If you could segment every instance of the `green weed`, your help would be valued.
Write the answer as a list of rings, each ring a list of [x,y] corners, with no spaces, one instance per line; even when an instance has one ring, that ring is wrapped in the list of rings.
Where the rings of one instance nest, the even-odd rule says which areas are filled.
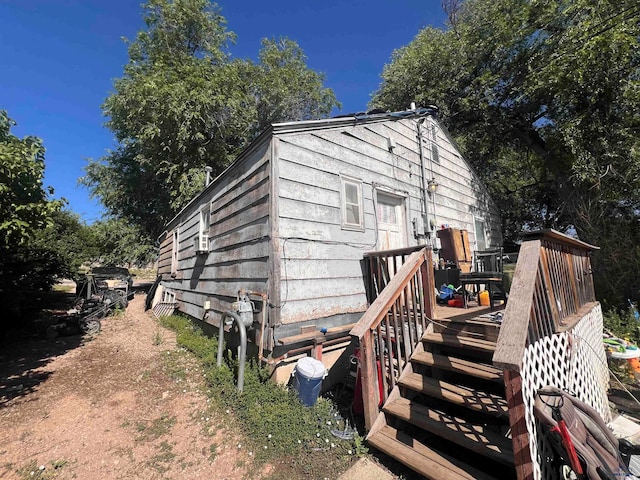
[[[154,346],[158,346],[164,343],[164,339],[160,330],[158,329],[157,329],[153,337],[153,344]]]
[[[212,464],[215,460],[217,456],[218,452],[218,448],[217,444],[213,443],[215,444],[211,444],[209,448],[209,455],[208,459]]]
[[[153,468],[160,473],[164,473],[170,469],[170,463],[176,458],[176,454],[173,451],[173,447],[166,441],[164,441],[160,444],[158,453],[152,456],[147,462],[148,465]]]
[[[20,468],[16,470],[20,480],[52,480],[59,477],[60,472],[63,467],[68,464],[67,460],[62,459],[50,461],[46,464],[38,465],[37,460],[32,461]]]
[[[163,413],[160,417],[149,422],[136,422],[136,430],[139,434],[136,440],[141,441],[152,441],[164,435],[168,434],[175,423],[177,419],[173,416],[169,416],[169,414]]]
[[[304,407],[294,393],[270,381],[270,372],[252,360],[245,366],[244,391],[240,394],[237,390],[236,379],[237,363],[227,351],[222,367],[216,367],[217,341],[205,335],[185,317],[173,316],[160,319],[163,325],[176,331],[178,344],[195,355],[204,369],[210,399],[214,406],[220,409],[223,416],[230,414],[237,420],[250,444],[241,446],[258,462],[270,462],[282,464],[283,460],[296,471],[290,473],[312,478],[335,477],[349,466],[358,455],[364,455],[367,451],[362,438],[355,435],[353,440],[341,440],[330,432],[345,427],[333,404],[328,400],[320,398],[315,406],[310,408]]]

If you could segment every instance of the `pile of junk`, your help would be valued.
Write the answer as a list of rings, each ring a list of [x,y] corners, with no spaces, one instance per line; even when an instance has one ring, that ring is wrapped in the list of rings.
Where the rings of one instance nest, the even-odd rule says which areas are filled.
[[[57,323],[48,327],[46,333],[47,338],[55,338],[62,335],[97,334],[102,328],[101,320],[115,311],[126,309],[129,301],[134,294],[132,276],[126,268],[114,267],[96,267],[81,277],[76,283],[76,295],[73,305]]]

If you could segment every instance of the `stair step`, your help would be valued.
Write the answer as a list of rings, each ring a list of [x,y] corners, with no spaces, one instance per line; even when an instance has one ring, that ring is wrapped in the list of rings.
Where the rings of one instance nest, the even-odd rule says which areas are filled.
[[[488,430],[481,425],[474,425],[463,419],[444,413],[438,412],[418,403],[405,398],[399,398],[384,407],[384,411],[420,428],[468,449],[509,466],[513,466],[514,462],[511,440],[494,431]]]
[[[492,321],[475,317],[473,318],[462,318],[440,319],[434,322],[434,333],[439,333],[445,335],[458,335],[473,338],[479,338],[491,341],[496,343],[500,329],[500,324]]]
[[[419,442],[408,435],[386,424],[373,435],[367,439],[370,444],[379,450],[384,452],[413,469],[428,479],[437,480],[488,480],[494,478],[454,458],[434,450]]]
[[[451,384],[443,381],[423,376],[417,373],[408,373],[400,377],[398,384],[417,392],[445,400],[449,402],[472,410],[477,411],[498,417],[507,416],[508,412],[507,404],[506,400],[497,395],[470,388],[464,386]]]
[[[464,374],[491,381],[503,382],[503,373],[500,369],[485,364],[444,355],[439,355],[431,352],[421,351],[413,354],[411,361],[424,365],[434,367],[453,372]]]
[[[427,343],[443,345],[451,347],[457,347],[475,351],[490,353],[495,352],[496,346],[496,342],[480,339],[461,337],[437,333],[428,333],[423,336],[422,341]]]

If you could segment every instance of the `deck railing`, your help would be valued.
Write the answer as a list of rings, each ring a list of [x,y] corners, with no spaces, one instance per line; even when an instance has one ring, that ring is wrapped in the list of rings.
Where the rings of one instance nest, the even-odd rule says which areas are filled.
[[[375,299],[386,286],[394,275],[412,253],[422,250],[425,246],[416,246],[399,249],[368,252],[364,254],[364,259],[366,271],[365,276],[366,282],[366,289],[368,304],[371,305]]]
[[[375,252],[365,257],[373,267],[369,276],[371,289],[369,293],[373,299],[368,309],[349,334],[358,339],[360,350],[360,370],[366,430],[371,428],[390,392],[395,386],[400,373],[418,344],[427,325],[427,319],[433,318],[434,302],[433,271],[431,250],[422,247],[418,251],[399,253],[400,251]]]
[[[572,391],[603,414],[606,410],[606,363],[602,346],[602,316],[599,304],[595,300],[589,254],[597,248],[552,230],[546,230],[530,235],[521,248],[493,360],[493,364],[503,369],[518,479],[546,478],[541,474],[540,453],[541,443],[537,434],[532,410],[533,400],[538,389],[549,384]]]

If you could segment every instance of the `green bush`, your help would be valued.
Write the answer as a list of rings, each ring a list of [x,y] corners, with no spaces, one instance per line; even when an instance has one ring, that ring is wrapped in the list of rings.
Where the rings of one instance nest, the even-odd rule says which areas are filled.
[[[640,342],[640,323],[635,317],[635,310],[630,307],[629,308],[620,310],[612,309],[603,313],[604,328],[614,335],[621,338],[627,339],[637,344]]]

